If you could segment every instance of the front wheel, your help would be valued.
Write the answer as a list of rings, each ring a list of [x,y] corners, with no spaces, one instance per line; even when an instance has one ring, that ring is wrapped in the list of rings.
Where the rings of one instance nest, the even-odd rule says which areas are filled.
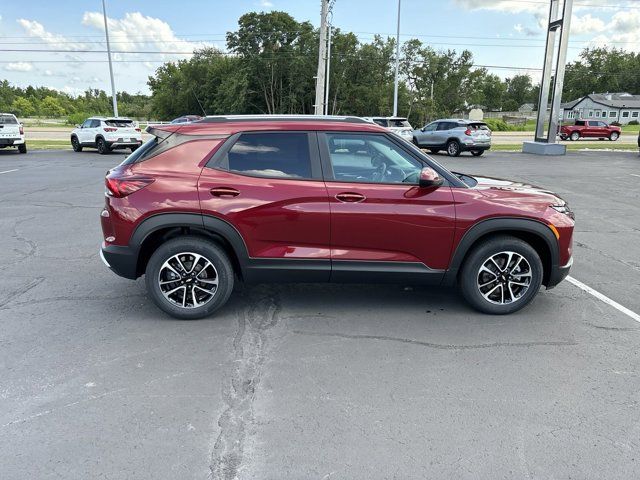
[[[609,140],[612,141],[617,141],[619,137],[619,134],[616,132],[612,132],[609,137]]]
[[[447,142],[447,154],[452,157],[456,157],[460,155],[461,151],[459,142],[455,140],[454,140]]]
[[[183,320],[199,319],[210,315],[225,304],[233,290],[234,280],[234,271],[227,254],[215,243],[199,237],[180,237],[168,241],[160,246],[152,255],[147,265],[145,279],[148,292],[155,304],[162,310],[175,318]]]
[[[476,157],[482,156],[484,152],[484,150],[474,150],[470,152],[472,153],[471,154]]]
[[[18,145],[18,150],[20,154],[26,154],[27,152],[27,147],[26,143],[25,143]]]
[[[484,241],[474,248],[468,256],[462,269],[459,280],[463,296],[472,307],[484,313],[497,315],[508,314],[518,311],[532,301],[539,291],[543,277],[543,268],[541,260],[535,249],[529,244],[517,238],[509,236],[497,236]]]
[[[74,135],[71,139],[71,144],[74,152],[81,152],[83,148],[80,143],[77,137],[75,136]]]
[[[574,132],[572,133],[571,133],[570,137],[569,137],[571,141],[575,141],[579,140],[580,136],[579,132]]]

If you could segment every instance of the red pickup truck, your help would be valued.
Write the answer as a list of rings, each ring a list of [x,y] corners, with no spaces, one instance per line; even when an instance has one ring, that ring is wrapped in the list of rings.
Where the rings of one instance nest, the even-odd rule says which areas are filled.
[[[621,132],[621,128],[616,126],[612,126],[602,121],[594,120],[576,120],[574,125],[563,125],[559,131],[559,135],[562,140],[568,140],[576,141],[582,138],[598,138],[602,140],[607,139],[615,142],[620,136]]]

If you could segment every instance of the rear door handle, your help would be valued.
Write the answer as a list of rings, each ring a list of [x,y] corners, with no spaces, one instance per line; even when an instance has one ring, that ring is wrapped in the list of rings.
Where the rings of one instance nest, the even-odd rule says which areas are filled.
[[[335,198],[339,201],[347,203],[359,203],[365,200],[367,198],[363,195],[358,193],[348,192],[344,192],[336,195]]]
[[[239,195],[240,193],[239,191],[233,188],[225,187],[214,187],[216,188],[211,188],[210,191],[211,195],[215,197],[235,197]]]

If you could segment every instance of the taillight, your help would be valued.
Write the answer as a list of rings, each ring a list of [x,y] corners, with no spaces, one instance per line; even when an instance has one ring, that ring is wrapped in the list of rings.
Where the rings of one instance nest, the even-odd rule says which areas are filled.
[[[154,182],[153,178],[141,176],[125,176],[111,177],[107,176],[105,179],[105,183],[108,195],[118,198],[123,198],[149,185]]]
[[[472,135],[472,130],[469,128],[467,128],[465,132],[465,135],[470,136]]]
[[[106,132],[113,132],[117,131],[117,128],[111,127],[105,127],[104,130]]]
[[[23,126],[20,126],[19,129],[19,133],[20,135],[24,135],[24,130]]]

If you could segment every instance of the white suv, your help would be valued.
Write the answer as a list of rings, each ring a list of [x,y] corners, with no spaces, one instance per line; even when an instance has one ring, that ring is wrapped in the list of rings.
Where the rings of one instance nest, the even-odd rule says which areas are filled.
[[[17,147],[20,154],[21,153],[27,153],[27,148],[23,126],[12,113],[0,113],[0,149],[8,147]]]
[[[113,149],[128,148],[133,152],[142,144],[142,133],[136,122],[130,119],[124,118],[115,118],[93,117],[88,119],[81,125],[74,129],[71,134],[71,144],[74,151],[79,152],[85,147],[97,148],[100,154],[105,154],[109,152]]]
[[[365,117],[365,119],[373,122],[389,130],[407,141],[411,142],[413,138],[413,128],[406,117]]]

